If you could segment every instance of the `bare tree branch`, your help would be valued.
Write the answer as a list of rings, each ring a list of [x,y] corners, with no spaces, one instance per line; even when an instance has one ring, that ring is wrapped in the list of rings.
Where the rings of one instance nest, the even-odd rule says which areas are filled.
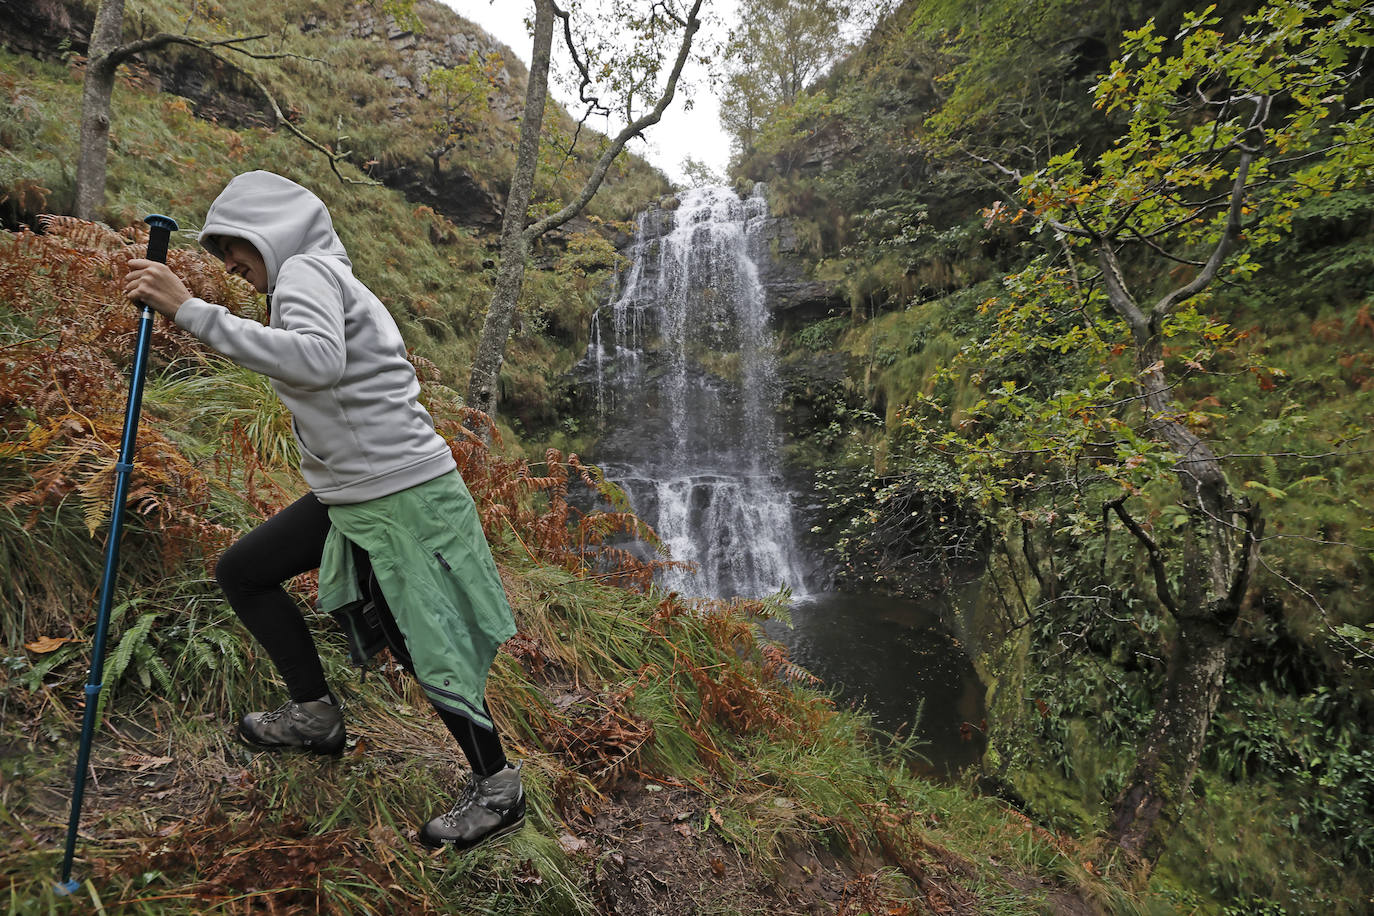
[[[262,60],[295,59],[318,63],[324,63],[318,58],[292,53],[262,53],[239,47],[241,43],[267,38],[267,33],[212,41],[189,36],[170,33],[158,33],[122,45],[110,51],[107,56],[110,66],[116,66],[141,53],[158,49],[170,44],[179,44],[211,52],[213,48],[224,47],[250,58]],[[223,58],[216,58],[226,63]]]
[[[275,97],[257,77],[247,71],[240,71],[266,98],[278,122],[285,126],[287,130],[309,146],[323,154],[327,159],[331,169],[342,183],[376,186],[380,186],[382,182],[371,178],[354,178],[346,176],[339,170],[339,163],[348,159],[349,151],[335,151],[311,137],[295,125],[282,111]],[[207,53],[226,63],[222,57],[207,49]]]
[[[594,85],[594,81],[589,72],[589,68],[582,58],[572,32],[570,14],[561,9],[556,2],[552,4],[554,14],[562,20],[565,44],[581,77],[581,81],[578,88],[579,100],[588,105],[588,110],[579,123],[579,128],[593,112],[608,116],[612,113],[610,108],[602,104],[598,96],[589,96],[586,92],[588,87]]]
[[[1124,502],[1127,497],[1123,495],[1104,504],[1104,518],[1108,510],[1114,511],[1126,527],[1147,550],[1151,568],[1155,578],[1156,590],[1160,600],[1174,617],[1179,616],[1179,610],[1169,585],[1167,572],[1162,551],[1155,542],[1138,524],[1124,508]]]
[[[684,32],[675,62],[663,92],[652,110],[629,124],[619,132],[599,158],[581,192],[575,200],[558,211],[528,226],[523,232],[528,242],[551,230],[562,225],[577,215],[594,196],[611,164],[629,140],[660,120],[674,96],[681,73],[689,56],[692,40],[701,23],[697,15],[704,0],[695,0],[687,18]]]
[[[1226,224],[1221,237],[1203,268],[1193,280],[1165,295],[1151,310],[1151,320],[1156,322],[1169,314],[1181,304],[1190,299],[1212,282],[1237,241],[1242,228],[1242,215],[1248,189],[1247,183],[1250,167],[1257,153],[1257,149],[1241,146],[1242,152],[1232,184]],[[1258,130],[1268,116],[1271,96],[1261,96],[1255,100],[1256,110],[1246,130],[1247,134]]]

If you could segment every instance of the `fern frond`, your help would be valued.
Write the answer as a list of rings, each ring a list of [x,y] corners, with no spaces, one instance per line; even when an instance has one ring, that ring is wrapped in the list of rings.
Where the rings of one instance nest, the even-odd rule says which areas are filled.
[[[41,214],[38,218],[38,226],[43,234],[66,241],[76,248],[81,248],[108,253],[124,252],[132,249],[131,241],[101,223],[84,220],[69,215]]]
[[[143,614],[136,622],[123,633],[106,667],[105,682],[110,685],[116,685],[127,670],[139,648],[146,645],[153,625],[160,613],[155,611]]]
[[[188,646],[193,666],[192,675],[197,679],[216,672],[218,666],[218,657],[216,652],[212,651],[210,641],[197,638],[193,638]]]
[[[34,693],[42,688],[44,679],[52,671],[70,661],[84,649],[84,645],[69,644],[45,656],[21,675],[20,681],[27,690]]]
[[[172,674],[165,661],[160,655],[153,653],[147,661],[146,667],[167,698],[175,694]]]

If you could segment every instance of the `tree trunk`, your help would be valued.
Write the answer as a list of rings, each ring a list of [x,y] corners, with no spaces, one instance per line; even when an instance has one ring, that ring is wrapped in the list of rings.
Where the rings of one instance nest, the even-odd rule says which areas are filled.
[[[103,0],[98,7],[89,45],[83,88],[79,148],[73,214],[81,219],[94,220],[104,203],[112,92],[118,61],[111,53],[120,45],[124,0]]]
[[[1107,840],[1126,854],[1129,870],[1144,878],[1167,847],[1167,838],[1181,818],[1204,745],[1207,730],[1221,694],[1230,640],[1230,628],[1204,614],[1182,617],[1169,662],[1163,694],[1157,704],[1149,732],[1139,746],[1133,771],[1113,805]]]
[[[499,375],[522,286],[529,245],[524,231],[538,158],[543,115],[547,96],[547,81],[552,41],[554,14],[551,0],[536,0],[533,48],[516,163],[506,204],[500,244],[500,260],[495,286],[471,369],[467,405],[494,417],[499,394]]]
[[[1167,667],[1163,692],[1156,704],[1149,730],[1138,748],[1134,768],[1113,805],[1106,840],[1125,854],[1129,870],[1143,881],[1166,850],[1168,838],[1181,819],[1201,757],[1207,732],[1221,695],[1232,634],[1249,583],[1260,527],[1255,509],[1237,507],[1221,474],[1218,459],[1201,443],[1218,475],[1220,485],[1198,485],[1192,498],[1184,500],[1193,521],[1183,564],[1183,594],[1160,598],[1170,606],[1178,627]],[[1179,461],[1185,486],[1199,476],[1196,450],[1191,461]],[[1237,535],[1244,539],[1238,548],[1234,545]]]
[[[1166,848],[1168,837],[1180,819],[1201,757],[1210,720],[1221,696],[1231,636],[1253,569],[1260,528],[1258,512],[1233,494],[1219,459],[1207,443],[1175,419],[1174,387],[1164,373],[1162,325],[1168,311],[1185,298],[1178,291],[1165,297],[1147,315],[1128,293],[1112,250],[1103,245],[1097,249],[1110,304],[1132,329],[1140,389],[1150,434],[1168,445],[1177,457],[1175,468],[1191,523],[1184,558],[1182,595],[1172,594],[1154,543],[1138,528],[1132,532],[1149,544],[1161,603],[1170,610],[1178,625],[1161,697],[1157,701],[1150,729],[1139,747],[1133,771],[1113,805],[1106,841],[1126,854],[1128,867],[1140,879],[1146,878]],[[1230,243],[1228,232],[1212,258],[1219,265]]]
[[[470,376],[467,404],[493,417],[499,396],[499,372],[522,285],[528,249],[539,236],[571,220],[588,204],[601,185],[610,166],[629,140],[659,121],[672,100],[695,35],[701,24],[698,16],[703,0],[695,0],[685,21],[671,17],[684,26],[678,54],[663,91],[651,110],[625,126],[604,150],[576,198],[561,209],[525,227],[525,218],[537,163],[554,15],[565,15],[549,0],[537,0],[534,43],[519,149],[502,229],[501,264]],[[486,435],[484,427],[478,427],[479,434]]]

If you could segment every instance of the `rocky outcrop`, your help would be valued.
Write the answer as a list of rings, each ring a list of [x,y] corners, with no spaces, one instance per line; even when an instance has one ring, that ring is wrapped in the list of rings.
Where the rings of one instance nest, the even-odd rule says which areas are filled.
[[[205,53],[178,45],[168,45],[151,54],[144,55],[139,62],[156,89],[186,98],[198,116],[234,128],[272,126],[275,120],[265,97],[240,70]],[[85,52],[89,44],[93,10],[85,5],[61,0],[0,0],[0,43],[11,50],[47,60],[62,60]]]
[[[760,249],[755,256],[768,307],[781,326],[796,326],[826,315],[845,306],[830,285],[807,278],[795,224],[790,218],[769,216],[751,230]],[[641,214],[638,220],[638,236],[652,240],[661,237],[672,230],[679,199],[671,196],[662,199]],[[627,237],[613,242],[627,257],[635,239]],[[652,273],[652,261],[645,264],[646,276]]]
[[[240,69],[229,63],[198,51],[172,46],[149,58],[149,69],[162,91],[180,96],[190,101],[197,116],[237,130],[255,127],[275,127],[276,120],[267,97]]]
[[[790,164],[797,171],[806,174],[810,174],[831,171],[837,164],[852,160],[853,156],[860,148],[860,144],[852,138],[825,126],[800,147],[797,152],[797,156]]]
[[[461,169],[442,169],[437,175],[427,162],[402,162],[392,165],[376,164],[369,172],[370,176],[388,187],[401,191],[407,200],[426,205],[457,225],[493,231],[500,227],[504,211],[503,199],[477,182],[470,174]]]
[[[785,326],[795,326],[826,315],[844,305],[830,285],[806,278],[804,263],[800,257],[800,244],[793,221],[785,217],[769,217],[758,231],[761,240],[767,247],[767,257],[759,257],[760,270],[769,306],[779,324]]]
[[[79,5],[71,8],[61,0],[0,0],[0,42],[16,53],[26,54],[42,59],[59,58],[64,51],[84,47],[88,43],[94,11]]]
[[[527,72],[513,52],[479,28],[460,19],[447,20],[442,28],[427,28],[419,33],[398,27],[392,19],[373,15],[366,6],[349,25],[353,37],[386,41],[395,53],[395,62],[382,64],[374,73],[398,93],[392,100],[394,105],[405,107],[412,97],[426,98],[429,93],[423,78],[432,70],[452,67],[465,63],[475,54],[481,60],[492,54],[499,54],[504,64],[493,74],[494,90],[487,99],[490,109],[498,119],[509,122],[518,121],[521,116]]]
[[[374,76],[390,90],[389,107],[394,118],[412,131],[423,118],[419,113],[430,94],[425,78],[433,70],[453,67],[494,54],[501,58],[503,64],[492,74],[493,88],[486,98],[488,109],[498,122],[515,123],[521,118],[527,71],[512,51],[476,26],[453,15],[451,11],[431,5],[417,5],[416,12],[426,18],[425,27],[418,32],[398,26],[392,18],[376,15],[368,6],[360,6],[355,17],[346,26],[352,37],[387,43],[394,55],[375,69]],[[427,205],[456,224],[491,231],[498,229],[503,218],[505,187],[494,186],[462,168],[441,159],[437,170],[431,160],[391,161],[372,165],[369,175],[404,193],[409,200]],[[464,139],[489,159],[495,148],[493,137],[475,136]]]

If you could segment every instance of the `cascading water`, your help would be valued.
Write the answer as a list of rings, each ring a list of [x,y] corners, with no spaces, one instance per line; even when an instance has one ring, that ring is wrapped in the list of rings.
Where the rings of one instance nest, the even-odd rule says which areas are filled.
[[[655,527],[675,558],[696,564],[696,572],[668,571],[659,584],[690,596],[759,598],[787,585],[800,600],[793,602],[790,628],[775,620],[765,625],[768,636],[785,644],[795,660],[838,689],[845,699],[866,705],[884,729],[916,732],[933,772],[954,771],[975,761],[981,752],[982,688],[965,652],[940,622],[942,604],[910,602],[885,596],[826,591],[820,575],[812,575],[795,536],[797,523],[781,473],[777,411],[780,389],[768,303],[759,268],[769,265],[766,237],[777,234],[760,191],[745,200],[723,187],[685,192],[675,210],[653,209],[641,215],[639,233],[618,292],[594,315],[591,344],[581,368],[583,382],[594,389],[600,428],[594,458],[608,478],[624,488],[636,513]]]
[[[807,576],[797,543],[789,495],[781,480],[776,409],[779,390],[773,339],[757,259],[765,255],[759,233],[768,211],[760,190],[744,200],[725,187],[686,191],[675,211],[652,210],[641,216],[639,235],[618,295],[594,317],[587,363],[595,369],[597,402],[605,430],[596,457],[609,478],[624,488],[636,512],[656,529],[677,560],[695,563],[695,571],[667,571],[661,584],[682,593],[708,597],[761,597],[787,585],[795,594],[807,593]]]

